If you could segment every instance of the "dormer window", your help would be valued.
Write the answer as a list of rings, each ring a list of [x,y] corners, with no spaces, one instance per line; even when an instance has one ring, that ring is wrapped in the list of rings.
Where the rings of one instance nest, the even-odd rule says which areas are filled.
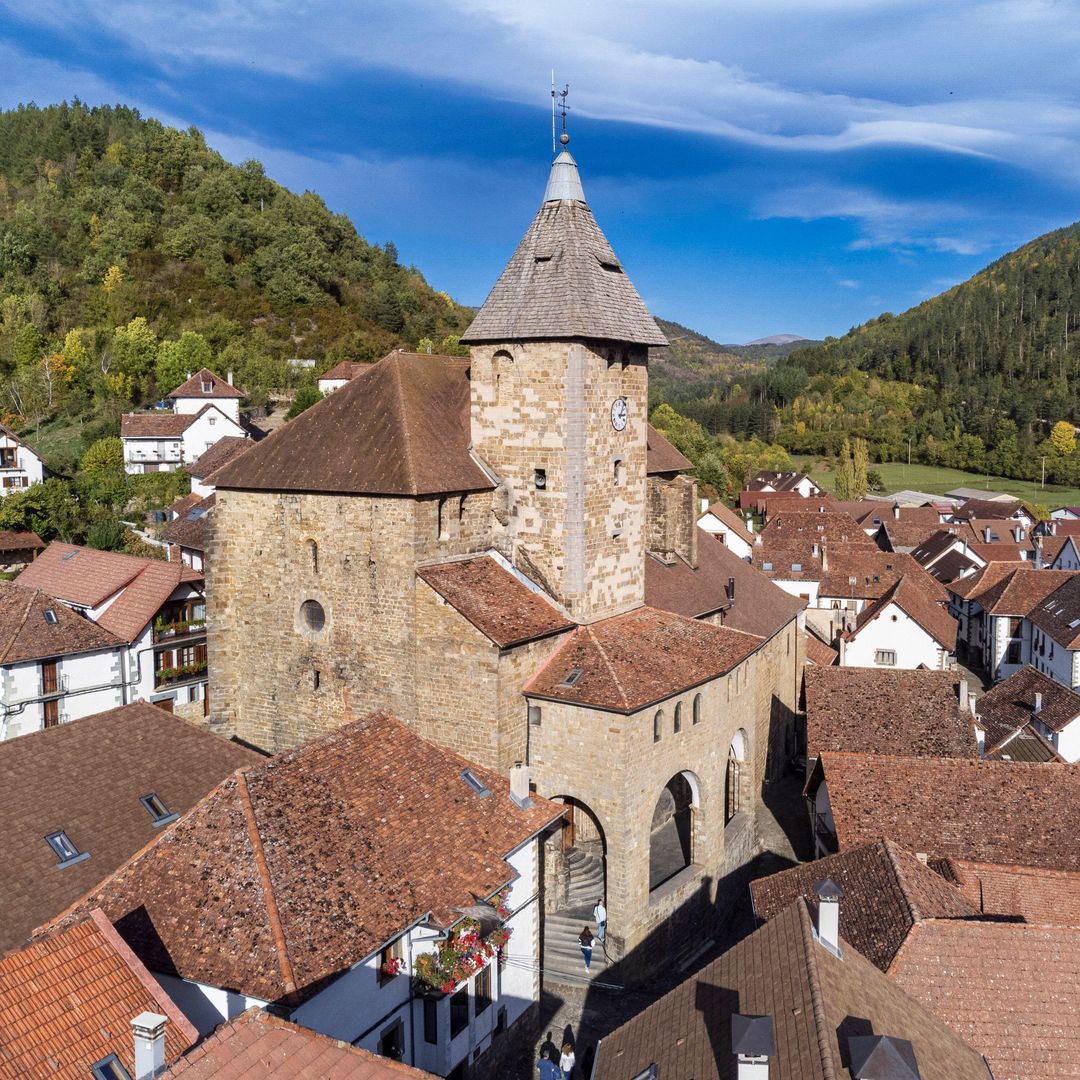
[[[89,852],[80,852],[64,831],[58,831],[46,836],[46,841],[58,858],[58,867],[63,868],[89,858]]]
[[[202,382],[202,392],[208,394],[213,391],[213,385],[212,381],[204,379]]]

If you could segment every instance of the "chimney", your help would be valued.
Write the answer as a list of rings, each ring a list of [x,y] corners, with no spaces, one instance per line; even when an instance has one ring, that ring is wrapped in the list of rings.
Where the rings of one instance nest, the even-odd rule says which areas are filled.
[[[967,679],[961,679],[959,683],[959,708],[961,712],[966,712],[969,707],[969,685]]]
[[[529,769],[522,762],[517,761],[510,771],[510,796],[515,805],[522,810],[531,807]]]
[[[1033,538],[1035,569],[1039,570],[1044,569],[1042,543],[1042,536],[1034,536]]]
[[[755,527],[752,515],[747,515],[746,522],[746,526],[748,531],[752,534],[754,533]]]
[[[901,515],[900,514],[900,506],[898,502],[893,504],[893,516],[895,520],[899,520]]]
[[[1037,692],[1034,696],[1033,716],[1037,717],[1041,714],[1043,697],[1041,692]]]
[[[736,593],[736,579],[733,577],[729,577],[727,589],[730,604],[734,605]]]
[[[705,498],[700,498],[700,513],[704,514],[709,508],[709,500]]]
[[[230,369],[227,373],[227,383],[232,387],[234,380],[234,372]]]
[[[1025,538],[1025,529],[1021,526],[1017,526],[1014,530],[1015,539],[1018,543],[1023,541]]]
[[[732,1053],[737,1056],[737,1080],[769,1080],[769,1058],[776,1054],[773,1020],[770,1016],[736,1014],[731,1016],[731,1033]]]
[[[824,572],[829,569],[826,545],[822,542],[821,547],[821,568]]]
[[[818,558],[820,555],[820,545],[815,541],[812,545],[812,554],[814,558]]]
[[[841,956],[839,941],[839,901],[845,896],[842,889],[833,879],[825,879],[814,882],[813,889],[818,901],[817,937],[820,943],[836,956]]]
[[[1056,536],[1057,523],[1056,519],[1051,519],[1049,522],[1049,534],[1052,536]]]
[[[190,380],[192,376],[192,374],[189,370],[186,374],[186,380],[184,381]]]
[[[761,534],[757,534],[755,537],[755,546],[763,546],[763,540]]]
[[[990,544],[992,532],[991,527],[987,526],[983,528],[984,542]]]
[[[852,1036],[847,1039],[847,1045],[851,1076],[857,1080],[920,1080],[920,1074],[912,1045],[909,1041],[888,1036],[867,1035],[863,1036]]]
[[[150,1080],[163,1070],[165,1064],[164,1057],[166,1016],[145,1011],[130,1022],[133,1030],[135,1055],[134,1062],[135,1071],[134,1080]]]

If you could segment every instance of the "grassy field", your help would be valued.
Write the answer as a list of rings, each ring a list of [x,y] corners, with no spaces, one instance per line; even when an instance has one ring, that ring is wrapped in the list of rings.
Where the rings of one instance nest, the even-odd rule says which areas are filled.
[[[880,473],[884,481],[886,492],[909,489],[940,495],[959,486],[1010,493],[1019,498],[1053,508],[1063,505],[1080,505],[1080,489],[1057,487],[1048,483],[1044,489],[1036,482],[1010,479],[927,465],[890,462],[870,466]],[[834,475],[827,462],[811,457],[793,457],[797,467],[807,472],[824,490],[833,490]]]

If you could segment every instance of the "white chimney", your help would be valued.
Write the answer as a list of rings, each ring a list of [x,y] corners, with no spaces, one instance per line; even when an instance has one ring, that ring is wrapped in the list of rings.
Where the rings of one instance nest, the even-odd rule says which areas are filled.
[[[1034,536],[1032,541],[1034,548],[1035,570],[1043,569],[1044,565],[1043,561],[1042,536]]]
[[[746,525],[749,532],[753,535],[755,528],[754,521],[752,516],[748,515],[746,519]]]
[[[900,507],[899,503],[894,503],[893,508],[893,516],[895,520],[899,520],[901,515],[900,512]]]
[[[232,387],[234,380],[234,372],[230,369],[227,373],[227,383]]]
[[[731,1032],[732,1052],[737,1056],[737,1080],[769,1080],[769,1058],[776,1054],[773,1020],[770,1016],[736,1014],[731,1016]]]
[[[812,545],[812,554],[814,558],[818,558],[820,555],[820,545],[815,541]]]
[[[985,543],[990,543],[991,539],[992,531],[990,526],[986,526],[983,531]]]
[[[821,547],[821,568],[823,571],[829,569],[826,545],[822,542]]]
[[[969,707],[969,685],[967,679],[961,679],[959,683],[959,708],[961,712],[966,712]]]
[[[150,1080],[164,1069],[165,1062],[164,1057],[166,1017],[162,1015],[144,1011],[131,1021],[134,1038],[135,1060],[135,1071],[134,1080]]]
[[[839,901],[845,896],[842,889],[833,879],[824,879],[815,882],[813,888],[818,900],[818,912],[817,937],[821,944],[837,956],[841,955],[839,940]]]
[[[1042,708],[1043,696],[1041,692],[1037,692],[1034,697],[1034,702],[1033,715],[1037,717],[1041,714]]]
[[[700,513],[704,514],[704,513],[708,511],[710,505],[709,500],[705,498],[700,498]]]
[[[523,809],[531,806],[529,768],[518,760],[510,771],[510,795],[512,800],[518,807]]]

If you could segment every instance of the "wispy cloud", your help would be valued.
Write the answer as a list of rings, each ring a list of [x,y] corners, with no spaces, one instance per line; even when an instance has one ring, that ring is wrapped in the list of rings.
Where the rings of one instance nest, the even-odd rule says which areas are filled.
[[[853,290],[861,288],[861,284],[858,280],[845,278],[846,279],[839,279],[836,283],[839,287]]]

